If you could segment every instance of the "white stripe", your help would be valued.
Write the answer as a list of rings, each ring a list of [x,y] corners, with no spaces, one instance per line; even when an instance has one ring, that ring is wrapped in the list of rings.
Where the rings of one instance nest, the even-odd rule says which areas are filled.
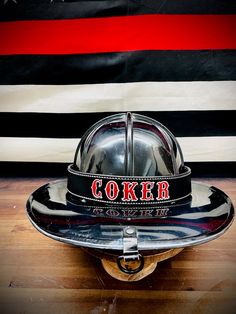
[[[58,113],[89,112],[146,111],[211,110],[236,110],[236,81],[221,81],[201,82],[197,82],[149,82],[105,84],[69,85],[4,85],[0,86],[0,112],[54,112]]]
[[[29,138],[24,138],[0,137],[0,161],[20,161],[43,162],[72,162],[76,148],[80,139]],[[189,137],[185,138],[177,138],[181,146],[186,161],[190,162],[219,161],[236,161],[236,137]]]
[[[195,137],[181,138],[177,138],[181,147],[184,156],[186,161],[192,162],[205,161],[236,161],[236,136],[230,136],[228,137]]]

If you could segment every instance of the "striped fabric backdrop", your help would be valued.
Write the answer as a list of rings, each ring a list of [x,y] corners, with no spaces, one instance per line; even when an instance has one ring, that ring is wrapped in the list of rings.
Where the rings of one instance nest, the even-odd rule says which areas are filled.
[[[31,171],[37,166],[69,163],[73,161],[74,152],[81,137],[88,127],[98,120],[114,112],[126,111],[139,112],[159,120],[175,134],[180,143],[187,163],[198,169],[213,169],[217,174],[228,167],[235,173],[236,150],[236,125],[235,121],[236,101],[236,0],[141,0],[89,0],[85,1],[49,0],[0,0],[0,169],[26,169],[31,164]]]

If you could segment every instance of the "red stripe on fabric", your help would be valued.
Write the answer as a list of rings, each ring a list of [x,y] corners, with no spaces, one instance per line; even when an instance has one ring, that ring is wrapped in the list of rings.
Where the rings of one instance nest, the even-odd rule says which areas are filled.
[[[196,50],[219,49],[236,49],[235,28],[236,30],[236,15],[157,15],[126,16],[124,17],[73,19],[63,20],[48,20],[5,22],[0,22],[0,37],[1,41],[0,50],[0,55],[25,54],[76,54],[110,52],[119,52],[143,50]]]

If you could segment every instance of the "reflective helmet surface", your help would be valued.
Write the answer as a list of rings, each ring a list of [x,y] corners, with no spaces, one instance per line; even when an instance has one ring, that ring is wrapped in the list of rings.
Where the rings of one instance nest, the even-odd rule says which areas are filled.
[[[81,139],[76,151],[73,168],[78,171],[96,174],[136,176],[154,176],[175,175],[181,173],[184,166],[183,156],[179,145],[173,134],[159,122],[151,118],[134,113],[119,113],[105,118],[99,121],[88,130]]]

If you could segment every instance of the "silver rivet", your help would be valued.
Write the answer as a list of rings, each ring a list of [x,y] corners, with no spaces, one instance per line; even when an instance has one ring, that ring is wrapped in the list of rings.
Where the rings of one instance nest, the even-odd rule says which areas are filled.
[[[127,227],[125,230],[126,234],[131,235],[135,233],[135,228],[133,227]]]

